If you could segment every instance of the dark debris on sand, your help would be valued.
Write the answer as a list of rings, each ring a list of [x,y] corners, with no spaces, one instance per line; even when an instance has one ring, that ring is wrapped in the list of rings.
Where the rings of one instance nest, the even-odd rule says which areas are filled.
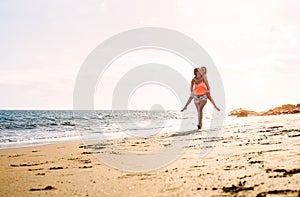
[[[63,167],[50,167],[49,170],[56,170],[63,169]]]
[[[266,169],[267,174],[268,173],[273,172],[279,173],[278,174],[274,176],[270,176],[269,178],[273,178],[282,177],[292,176],[292,175],[300,173],[300,168],[297,168],[289,170],[283,169]]]
[[[299,197],[300,195],[300,190],[293,190],[288,189],[284,190],[273,190],[265,192],[262,192],[256,195],[258,196],[255,197],[266,197],[268,193],[269,194],[273,194],[286,195],[290,195],[292,194],[293,196],[297,196]]]
[[[77,168],[83,169],[92,168],[94,166],[80,166]]]
[[[247,187],[245,187],[245,185],[246,181],[242,181],[244,182],[238,182],[240,183],[236,186],[237,185],[233,185],[228,187],[224,187],[222,188],[223,192],[230,193],[237,193],[241,191],[245,191],[254,190],[254,187],[258,186],[258,185]]]
[[[10,164],[11,167],[25,167],[34,166],[41,165],[44,163],[31,163],[33,164],[28,163],[25,163],[21,164],[17,165],[19,164]]]
[[[32,188],[28,191],[39,191],[48,190],[52,190],[56,188],[52,186],[47,186],[43,188]]]

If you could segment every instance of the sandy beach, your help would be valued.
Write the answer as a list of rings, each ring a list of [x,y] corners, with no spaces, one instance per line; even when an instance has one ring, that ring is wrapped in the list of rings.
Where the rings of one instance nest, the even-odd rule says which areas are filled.
[[[300,197],[300,96],[298,86],[300,82],[300,0],[224,1],[184,0],[136,1],[114,0],[49,1],[0,0],[0,49],[1,53],[0,66],[0,197],[128,197],[287,197]]]
[[[0,150],[0,196],[234,196],[300,196],[300,130],[288,127],[288,122],[275,124],[270,122],[268,127],[265,120],[264,124],[259,124],[255,127],[245,124],[238,129],[234,129],[230,127],[225,128],[221,136],[217,138],[207,136],[208,129],[198,132],[188,132],[176,136],[169,134],[154,138],[150,142],[147,138],[114,140],[112,144],[128,151],[154,151],[150,148],[158,149],[160,145],[172,140],[187,140],[191,142],[176,161],[159,169],[141,173],[128,172],[116,169],[106,165],[94,156],[95,150],[100,154],[113,155],[117,154],[108,143],[104,142],[101,147],[80,142],[73,142],[20,148],[4,149]],[[200,157],[199,153],[207,141],[213,142],[211,151],[206,157]]]

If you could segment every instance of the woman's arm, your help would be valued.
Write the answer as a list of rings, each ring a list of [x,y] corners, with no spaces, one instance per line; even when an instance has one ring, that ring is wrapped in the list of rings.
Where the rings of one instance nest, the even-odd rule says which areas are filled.
[[[191,82],[190,91],[192,92],[193,91],[194,79],[192,79]]]

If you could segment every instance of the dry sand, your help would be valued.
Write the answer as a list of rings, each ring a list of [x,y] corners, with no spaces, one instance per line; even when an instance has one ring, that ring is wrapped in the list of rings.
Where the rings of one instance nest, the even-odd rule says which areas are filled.
[[[280,195],[289,196],[299,196],[300,186],[300,140],[299,130],[287,129],[278,126],[247,133],[247,129],[240,129],[233,132],[229,127],[220,138],[205,138],[205,131],[194,133],[186,133],[185,138],[177,136],[176,140],[191,140],[192,144],[185,148],[185,153],[181,155],[179,159],[167,166],[153,171],[141,173],[127,172],[112,168],[104,164],[93,156],[94,148],[89,149],[80,142],[64,143],[31,147],[0,150],[0,196],[234,196],[276,196]],[[146,139],[133,139],[129,140],[115,140],[114,144],[124,148],[128,151],[151,151],[151,143]],[[210,154],[203,158],[199,157],[199,151],[203,148],[204,140],[216,141]],[[101,153],[115,154],[108,145],[101,147]],[[164,136],[163,143],[171,140],[172,136]],[[154,149],[160,148],[152,139]]]

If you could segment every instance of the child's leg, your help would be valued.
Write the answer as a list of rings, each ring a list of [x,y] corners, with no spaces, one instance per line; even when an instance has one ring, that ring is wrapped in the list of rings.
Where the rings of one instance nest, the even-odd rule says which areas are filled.
[[[189,105],[193,98],[194,97],[190,96],[186,104],[182,110],[180,111],[182,112],[187,109],[188,104]]]
[[[220,110],[216,105],[213,99],[210,94],[211,93],[207,93],[207,97],[216,109],[216,110],[220,111]]]

